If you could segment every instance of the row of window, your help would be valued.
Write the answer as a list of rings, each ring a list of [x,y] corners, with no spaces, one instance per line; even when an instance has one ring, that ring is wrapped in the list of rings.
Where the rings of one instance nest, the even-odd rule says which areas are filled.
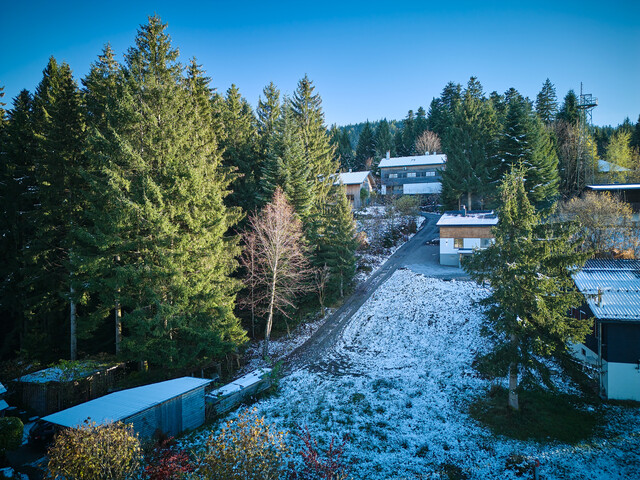
[[[436,175],[436,171],[424,171],[420,172],[412,172],[392,173],[388,174],[388,178],[406,178],[427,177],[431,177]]]
[[[481,238],[480,241],[480,248],[488,248],[491,244],[493,242],[493,238]],[[454,241],[454,248],[459,249],[463,249],[464,247],[464,239],[462,238],[455,238]]]

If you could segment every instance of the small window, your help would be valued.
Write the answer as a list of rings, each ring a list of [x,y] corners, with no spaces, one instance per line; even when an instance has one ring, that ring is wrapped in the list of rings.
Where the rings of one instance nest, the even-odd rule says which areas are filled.
[[[429,171],[425,172],[426,174],[426,176],[435,176],[435,171]]]
[[[407,175],[408,178],[414,178],[416,177],[416,173],[414,172],[408,172]]]
[[[398,174],[392,173],[393,174],[389,174],[389,178],[398,178]]]
[[[493,243],[493,239],[491,238],[481,238],[480,241],[480,247],[483,248],[487,248]]]
[[[455,238],[454,241],[454,248],[461,249],[463,248],[463,239],[461,238]]]

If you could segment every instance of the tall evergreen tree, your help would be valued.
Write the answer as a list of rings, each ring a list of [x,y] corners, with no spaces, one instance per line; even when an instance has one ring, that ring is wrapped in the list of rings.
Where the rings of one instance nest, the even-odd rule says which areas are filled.
[[[232,191],[228,198],[229,205],[240,206],[245,212],[254,210],[257,205],[259,176],[262,168],[260,164],[258,152],[256,119],[249,104],[240,94],[236,86],[232,85],[228,90],[222,106],[222,117],[224,132],[220,143],[224,150],[223,155],[224,165],[236,171],[236,179],[233,184]]]
[[[409,110],[406,117],[403,121],[402,136],[402,151],[397,153],[399,154],[397,155],[404,156],[414,155],[414,150],[416,135],[416,119],[413,110]]]
[[[487,316],[492,328],[491,333],[496,341],[496,347],[491,356],[499,376],[509,376],[509,394],[508,405],[514,410],[519,410],[518,393],[522,386],[537,382],[534,372],[543,372],[542,379],[548,379],[548,368],[541,359],[564,350],[569,342],[581,343],[591,327],[590,323],[567,315],[569,308],[579,306],[582,301],[570,275],[579,270],[586,260],[586,254],[577,252],[581,239],[575,236],[575,230],[566,225],[544,222],[528,200],[523,169],[514,169],[505,176],[500,188],[501,201],[498,226],[494,229],[495,241],[489,248],[474,255],[463,264],[474,280],[481,282],[489,280],[493,293],[482,302],[488,306]]]
[[[577,124],[580,119],[580,113],[578,109],[578,99],[574,91],[572,89],[568,91],[565,97],[562,105],[557,115],[557,119],[565,122],[571,125]]]
[[[415,146],[415,141],[424,131],[428,130],[428,123],[426,117],[426,113],[423,107],[419,107],[416,112],[416,116],[414,128],[414,144]]]
[[[359,138],[357,148],[356,146],[354,169],[356,171],[362,171],[367,169],[367,164],[373,161],[376,155],[376,149],[374,132],[369,121],[367,121],[364,128],[361,133]]]
[[[89,154],[96,167],[91,181],[105,185],[99,195],[92,196],[87,214],[91,221],[83,233],[89,248],[93,242],[93,256],[87,255],[81,266],[88,271],[104,273],[105,280],[99,284],[102,310],[111,312],[115,301],[121,307],[123,328],[122,355],[124,359],[146,361],[156,366],[175,367],[201,365],[234,349],[245,340],[245,334],[233,312],[238,283],[229,277],[236,268],[237,238],[225,236],[239,218],[238,210],[224,207],[230,181],[218,150],[208,80],[193,60],[184,78],[182,65],[160,18],[154,15],[139,31],[134,46],[126,53],[121,96],[108,113],[104,127],[91,129],[89,139]],[[86,86],[90,95],[94,87],[90,81]],[[86,293],[96,295],[94,286]]]
[[[635,149],[640,149],[640,115],[639,115],[632,134],[630,146]]]
[[[374,161],[372,165],[372,170],[374,174],[379,175],[378,166],[381,159],[386,157],[387,152],[391,156],[395,156],[394,140],[390,130],[389,124],[387,120],[383,119],[378,124],[375,131],[375,145],[376,149],[375,154]]]
[[[552,205],[557,199],[559,182],[558,167],[558,159],[552,142],[547,131],[539,117],[534,114],[529,103],[520,94],[511,94],[508,106],[508,111],[505,121],[504,129],[500,137],[496,158],[498,171],[493,174],[493,178],[501,178],[516,165],[523,165],[526,170],[526,190],[534,205],[539,208],[546,208]]]
[[[548,78],[547,78],[543,85],[541,90],[538,94],[536,100],[536,112],[544,124],[548,126],[555,121],[555,117],[558,109],[557,102],[557,98],[555,88]]]
[[[429,130],[435,132],[441,138],[443,138],[447,130],[453,123],[453,115],[458,105],[462,101],[461,92],[461,86],[450,81],[444,88],[439,98],[434,98],[430,105],[427,117],[427,125]]]
[[[442,148],[447,157],[447,165],[443,173],[443,200],[446,206],[456,207],[463,201],[469,210],[476,206],[476,201],[483,207],[491,202],[496,193],[497,181],[494,177],[495,168],[489,163],[495,152],[497,129],[498,125],[492,102],[484,97],[481,85],[475,77],[471,77],[464,92],[461,102],[456,104],[452,124],[445,132],[442,142]]]
[[[52,56],[43,73],[43,78],[36,90],[33,102],[33,126],[35,134],[34,150],[35,160],[35,188],[31,191],[33,204],[38,206],[29,215],[30,228],[33,232],[25,258],[24,286],[27,298],[25,339],[24,346],[28,354],[47,360],[70,356],[74,360],[77,354],[76,315],[77,297],[73,286],[71,264],[74,244],[72,230],[79,224],[84,206],[84,183],[80,174],[85,161],[83,153],[84,139],[84,125],[81,113],[79,90],[68,65],[64,63],[59,65]]]
[[[32,234],[28,220],[33,214],[34,204],[35,176],[34,154],[35,142],[32,121],[32,98],[28,91],[22,90],[14,100],[6,122],[0,133],[0,202],[2,214],[0,218],[0,250],[4,252],[0,260],[0,309],[5,325],[3,339],[0,345],[0,357],[12,354],[24,346],[26,300],[23,287],[25,268],[26,249]]]

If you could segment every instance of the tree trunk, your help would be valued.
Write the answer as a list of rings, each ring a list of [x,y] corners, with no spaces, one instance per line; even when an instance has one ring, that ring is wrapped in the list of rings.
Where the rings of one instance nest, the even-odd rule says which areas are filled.
[[[519,411],[519,406],[517,389],[518,385],[518,364],[515,362],[511,362],[509,368],[509,389],[508,406],[515,411]],[[516,335],[512,334],[511,337],[511,342],[515,350],[516,346],[517,339]]]
[[[275,299],[275,293],[277,273],[277,260],[275,265],[274,271],[272,279],[271,292],[271,296],[269,308],[269,314],[266,326],[265,333],[264,346],[263,353],[263,357],[268,357],[268,345],[273,319],[273,314]]]
[[[116,300],[115,305],[115,352],[118,357],[121,352],[122,326],[122,313],[120,304],[118,300]]]
[[[469,192],[467,192],[467,209],[468,211],[472,210],[472,194],[469,190]]]
[[[73,285],[70,285],[70,360],[77,360],[77,326],[76,305],[73,299],[74,291]]]

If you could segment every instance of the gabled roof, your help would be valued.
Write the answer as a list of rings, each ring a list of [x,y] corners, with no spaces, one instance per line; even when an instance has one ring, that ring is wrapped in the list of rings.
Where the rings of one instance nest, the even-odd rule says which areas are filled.
[[[195,389],[209,384],[213,380],[188,377],[184,377],[175,379],[120,391],[107,395],[53,414],[42,418],[46,421],[67,427],[76,427],[81,425],[85,420],[89,419],[99,425],[124,420],[138,413]]]
[[[440,165],[441,166],[445,164],[447,159],[446,154],[433,154],[431,155],[412,156],[389,158],[383,158],[379,164],[379,168],[391,167],[416,166]]]
[[[466,212],[460,211],[456,211],[452,212],[445,212],[441,217],[437,223],[437,226],[493,226],[498,224],[498,218],[493,211],[470,211]]]
[[[584,296],[594,316],[599,319],[620,320],[640,320],[640,261],[634,260],[609,260],[595,259],[588,260],[582,270],[574,274],[573,278],[577,288]]]
[[[345,185],[359,185],[363,183],[370,174],[370,171],[359,171],[357,172],[352,172],[340,173],[340,181]]]

